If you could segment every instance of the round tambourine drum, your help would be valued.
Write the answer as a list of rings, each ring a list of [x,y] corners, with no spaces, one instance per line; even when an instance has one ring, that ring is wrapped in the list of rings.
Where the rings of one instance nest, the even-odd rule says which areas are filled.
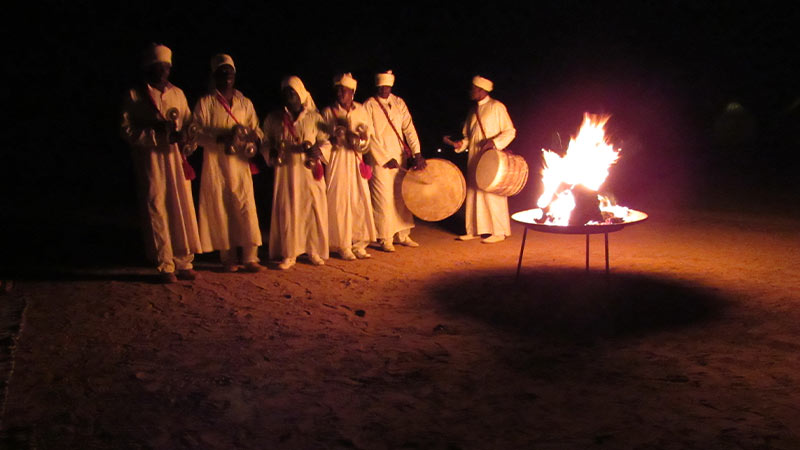
[[[512,153],[496,150],[488,150],[481,156],[476,169],[476,183],[478,188],[484,191],[494,194],[504,196],[513,196],[520,192],[527,182],[528,176],[528,166],[523,157]]]
[[[456,165],[447,160],[435,158],[426,160],[428,166],[423,170],[408,170],[402,179],[401,188],[402,197],[406,205],[413,215],[424,221],[440,221],[454,214],[462,205],[466,196],[466,183],[463,175]]]

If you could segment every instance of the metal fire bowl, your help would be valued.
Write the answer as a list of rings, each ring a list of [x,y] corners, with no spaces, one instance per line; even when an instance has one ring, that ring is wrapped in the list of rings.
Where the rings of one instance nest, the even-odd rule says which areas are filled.
[[[565,226],[559,225],[540,224],[535,222],[534,217],[535,208],[514,213],[511,217],[511,219],[526,226],[529,229],[541,232],[561,234],[605,234],[618,231],[629,225],[633,225],[645,221],[648,217],[647,213],[629,209],[630,213],[623,222],[610,224],[582,225],[569,225]]]

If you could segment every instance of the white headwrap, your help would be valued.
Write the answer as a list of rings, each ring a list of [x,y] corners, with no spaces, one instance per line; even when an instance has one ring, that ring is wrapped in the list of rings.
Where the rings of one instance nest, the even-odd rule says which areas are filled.
[[[390,86],[389,87],[393,86],[395,80],[395,76],[391,70],[389,70],[383,73],[378,73],[376,76],[376,87],[386,86]]]
[[[296,76],[290,76],[283,79],[281,83],[281,90],[287,87],[291,87],[298,95],[301,102],[306,110],[316,110],[316,106],[310,94],[306,89],[301,79]]]
[[[233,68],[235,73],[236,69],[232,57],[226,54],[218,54],[211,58],[210,65],[212,73],[216,71],[220,66],[227,64]]]
[[[472,84],[490,93],[493,89],[493,82],[483,77],[477,75],[472,79]]]
[[[161,44],[152,46],[145,56],[143,65],[146,66],[156,63],[167,63],[172,65],[172,51],[167,47]]]
[[[336,77],[334,81],[334,86],[343,86],[352,90],[355,91],[357,86],[357,82],[352,76],[349,72]]]

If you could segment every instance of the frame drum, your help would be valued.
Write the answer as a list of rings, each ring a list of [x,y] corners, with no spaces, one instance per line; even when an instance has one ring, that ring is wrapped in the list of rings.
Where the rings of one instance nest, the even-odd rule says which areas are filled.
[[[418,218],[425,221],[440,221],[456,213],[465,200],[466,192],[466,183],[463,175],[456,165],[445,159],[434,158],[426,160],[428,166],[423,170],[408,170],[403,177],[401,185],[402,198],[407,208]]]
[[[494,194],[504,196],[513,196],[520,192],[527,182],[528,174],[528,166],[523,157],[512,153],[492,149],[487,151],[481,156],[476,169],[476,183],[478,188],[484,191]]]

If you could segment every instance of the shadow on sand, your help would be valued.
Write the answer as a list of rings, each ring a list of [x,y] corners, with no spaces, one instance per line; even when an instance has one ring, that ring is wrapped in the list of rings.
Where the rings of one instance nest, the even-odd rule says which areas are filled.
[[[517,283],[508,272],[490,271],[437,280],[434,298],[453,313],[474,318],[495,327],[520,334],[565,339],[585,339],[639,335],[694,325],[716,319],[729,302],[708,288],[670,279],[633,274],[615,273],[608,275],[569,269],[555,269],[523,273]]]

